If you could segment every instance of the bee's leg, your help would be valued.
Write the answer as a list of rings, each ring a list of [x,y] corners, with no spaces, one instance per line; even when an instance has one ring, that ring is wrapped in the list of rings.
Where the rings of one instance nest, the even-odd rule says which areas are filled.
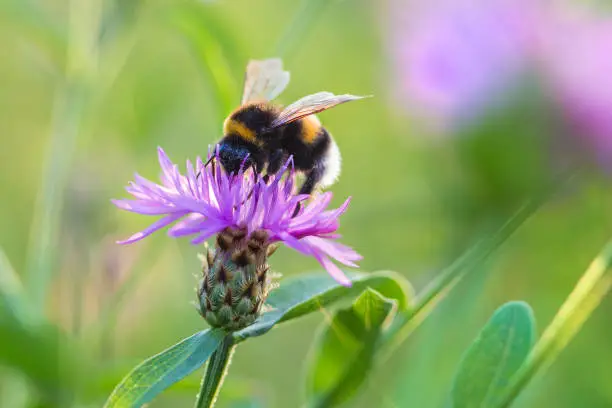
[[[312,192],[323,177],[325,173],[325,167],[322,162],[318,162],[310,171],[306,173],[306,178],[301,188],[300,189],[299,194],[311,194]]]
[[[266,171],[266,173],[263,177],[264,182],[267,183],[271,175],[276,174],[282,166],[285,156],[283,150],[277,149],[270,155]]]
[[[318,161],[315,165],[306,175],[306,179],[303,184],[299,191],[299,194],[306,194],[310,195],[321,180],[325,174],[326,167],[322,161]],[[300,203],[298,203],[294,211],[293,216],[294,217],[297,215],[301,207]]]

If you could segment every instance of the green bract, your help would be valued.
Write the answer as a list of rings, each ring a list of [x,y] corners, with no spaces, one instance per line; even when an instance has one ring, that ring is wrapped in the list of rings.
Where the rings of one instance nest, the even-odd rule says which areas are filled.
[[[253,323],[261,313],[265,302],[272,286],[267,259],[274,247],[267,242],[267,234],[262,231],[257,231],[248,236],[242,231],[228,229],[220,234],[217,238],[217,243],[214,250],[208,249],[207,254],[202,257],[203,278],[198,293],[200,313],[211,326],[223,328],[232,331],[241,329]]]

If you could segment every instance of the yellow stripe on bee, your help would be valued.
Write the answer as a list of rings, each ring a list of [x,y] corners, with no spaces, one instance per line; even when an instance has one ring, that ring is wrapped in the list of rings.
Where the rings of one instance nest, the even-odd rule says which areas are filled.
[[[301,120],[302,127],[302,131],[300,136],[303,142],[307,144],[311,144],[316,140],[319,133],[321,129],[321,124],[318,118],[314,114],[309,116],[305,117]]]
[[[247,141],[260,146],[261,142],[257,138],[255,132],[251,129],[241,122],[228,118],[224,124],[224,134],[227,135],[231,134],[235,134]]]

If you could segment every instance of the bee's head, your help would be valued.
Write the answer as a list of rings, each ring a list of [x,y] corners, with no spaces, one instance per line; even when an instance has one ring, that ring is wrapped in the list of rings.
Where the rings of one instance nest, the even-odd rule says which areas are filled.
[[[245,169],[254,164],[252,155],[249,148],[247,146],[240,144],[228,142],[220,142],[218,149],[218,158],[227,173],[237,173],[243,165]]]

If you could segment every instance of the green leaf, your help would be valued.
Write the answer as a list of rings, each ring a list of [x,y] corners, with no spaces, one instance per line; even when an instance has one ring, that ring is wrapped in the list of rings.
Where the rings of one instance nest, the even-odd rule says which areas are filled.
[[[171,385],[179,381],[203,365],[217,348],[225,335],[221,330],[213,329],[199,332],[143,362],[127,375],[115,389],[104,406],[108,408],[139,407],[152,399]]]
[[[603,249],[591,263],[553,319],[544,331],[540,338],[533,348],[525,363],[519,369],[503,397],[499,407],[509,407],[536,373],[544,371],[559,355],[569,343],[580,331],[584,324],[612,289],[612,241],[609,241]]]
[[[368,287],[375,289],[387,297],[397,301],[398,309],[403,311],[412,305],[413,295],[413,289],[407,280],[397,273],[388,271],[383,271],[369,274],[349,274],[353,284],[350,288],[338,284],[328,274],[313,274],[303,275],[282,281],[280,287],[271,293],[266,304],[271,310],[265,313],[250,326],[234,333],[237,343],[250,337],[259,336],[267,332],[278,323],[299,317],[312,312],[317,311],[330,304],[343,298],[348,298],[356,296]]]
[[[525,302],[509,302],[499,308],[481,331],[478,337],[466,352],[455,377],[452,392],[454,408],[485,407],[494,407],[509,385],[511,378],[522,364],[533,346],[535,339],[535,322],[531,308]]]
[[[337,406],[346,401],[354,395],[366,378],[374,362],[374,358],[385,322],[390,320],[394,310],[395,302],[384,297],[376,291],[368,288],[360,296],[350,308],[337,311],[330,322],[326,322],[314,347],[314,357],[311,361],[307,376],[307,390],[309,399],[313,406],[322,407],[330,407]]]

